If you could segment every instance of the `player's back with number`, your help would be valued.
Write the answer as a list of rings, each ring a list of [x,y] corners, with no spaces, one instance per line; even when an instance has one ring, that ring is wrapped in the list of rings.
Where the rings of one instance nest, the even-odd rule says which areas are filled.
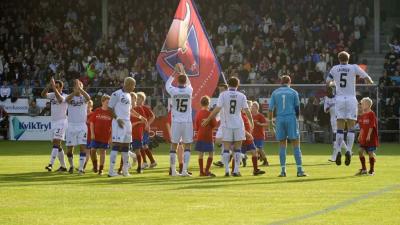
[[[275,90],[272,94],[270,103],[270,107],[276,109],[276,116],[278,117],[291,116],[295,116],[296,114],[296,109],[299,105],[299,99],[297,91],[289,87],[285,86],[284,86]]]
[[[174,86],[167,87],[167,92],[170,94],[172,102],[172,106],[171,110],[172,116],[172,121],[175,122],[191,122],[192,120],[192,97],[193,89],[189,84],[188,86],[182,87],[172,87]]]
[[[217,106],[221,108],[221,126],[228,128],[244,128],[243,121],[241,115],[241,109],[248,108],[247,103],[247,99],[244,94],[240,92],[235,90],[230,89],[221,93],[218,99]]]
[[[328,80],[331,80],[335,82],[336,90],[336,95],[339,96],[355,96],[355,92],[356,76],[358,75],[362,78],[364,78],[369,77],[367,73],[362,70],[358,65],[354,64],[340,64],[332,67],[328,76]]]

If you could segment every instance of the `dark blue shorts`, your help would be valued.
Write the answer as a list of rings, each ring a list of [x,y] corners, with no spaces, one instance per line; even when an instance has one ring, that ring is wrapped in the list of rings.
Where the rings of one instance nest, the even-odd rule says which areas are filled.
[[[150,141],[149,132],[146,132],[146,130],[143,134],[143,142],[142,140],[143,145],[149,145],[150,143]]]
[[[242,145],[242,150],[241,148],[242,153],[246,153],[248,151],[256,150],[256,147],[253,141],[251,144],[246,145]]]
[[[110,145],[108,143],[104,143],[95,141],[91,141],[90,146],[91,148],[98,149],[109,149]]]
[[[134,140],[136,139],[132,140],[131,145],[132,149],[137,150],[137,149],[141,149],[143,146],[143,142],[140,140]]]
[[[368,152],[374,152],[378,149],[377,148],[376,146],[371,147],[370,145],[370,147],[366,146],[360,146],[360,148],[361,148]]]
[[[263,149],[264,145],[264,140],[262,139],[255,139],[254,142],[255,146],[260,149]]]
[[[202,141],[197,141],[195,146],[195,150],[201,152],[213,152],[214,150],[214,145],[211,141],[211,143]]]

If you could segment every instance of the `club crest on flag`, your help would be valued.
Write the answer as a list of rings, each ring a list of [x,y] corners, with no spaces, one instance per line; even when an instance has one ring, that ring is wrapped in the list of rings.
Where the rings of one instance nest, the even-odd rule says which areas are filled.
[[[193,89],[193,107],[195,110],[200,108],[199,100],[204,95],[212,96],[217,86],[221,69],[204,27],[195,5],[192,0],[181,0],[179,4],[170,28],[168,32],[160,53],[158,57],[156,66],[161,77],[165,80],[170,76],[175,73],[175,65],[182,64],[185,72],[191,82]]]

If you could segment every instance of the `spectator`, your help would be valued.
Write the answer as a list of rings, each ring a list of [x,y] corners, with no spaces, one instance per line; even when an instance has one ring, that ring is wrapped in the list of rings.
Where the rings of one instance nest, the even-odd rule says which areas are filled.
[[[40,113],[40,116],[51,116],[51,106],[50,102],[46,102],[46,105],[45,106]]]
[[[153,110],[156,117],[157,118],[162,117],[167,115],[167,111],[165,106],[159,101],[157,101],[156,105]]]
[[[40,114],[40,109],[37,105],[36,99],[35,99],[31,101],[28,111],[28,115],[33,117],[41,115]]]
[[[8,139],[8,126],[9,128],[8,114],[3,107],[3,106],[0,105],[0,135],[3,136],[3,139]]]
[[[0,101],[4,101],[11,96],[11,89],[8,85],[6,79],[5,81],[4,79],[3,84],[0,88]]]
[[[304,124],[305,124],[309,139],[309,140],[310,143],[314,143],[315,141],[313,132],[317,126],[315,119],[318,114],[318,106],[319,104],[318,99],[312,96],[308,99],[308,101],[304,108],[303,112]]]
[[[28,79],[25,79],[24,82],[24,86],[22,87],[21,96],[22,97],[32,98],[33,96],[33,90]]]
[[[11,90],[11,102],[13,103],[17,101],[21,96],[21,91],[19,87],[17,82],[14,82],[12,87]]]

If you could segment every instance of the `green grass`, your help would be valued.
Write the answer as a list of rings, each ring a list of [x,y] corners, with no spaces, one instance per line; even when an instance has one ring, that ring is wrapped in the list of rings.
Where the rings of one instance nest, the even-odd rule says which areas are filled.
[[[49,162],[50,142],[14,142],[0,141],[0,224],[175,224],[268,224],[283,221],[299,224],[400,224],[399,208],[400,204],[400,144],[383,144],[378,151],[376,175],[372,177],[367,176],[359,177],[354,176],[360,165],[357,157],[353,158],[352,164],[348,167],[335,165],[327,162],[330,146],[319,144],[306,144],[302,146],[305,169],[311,177],[301,178],[295,177],[295,170],[293,155],[288,156],[288,178],[278,178],[279,168],[276,144],[267,144],[266,148],[271,166],[266,168],[267,174],[260,177],[251,176],[251,167],[241,168],[243,178],[223,177],[223,169],[212,168],[217,177],[213,178],[198,177],[197,156],[193,155],[191,159],[191,169],[196,176],[189,178],[167,176],[168,158],[166,145],[162,145],[155,153],[160,166],[139,175],[132,173],[132,177],[118,177],[114,178],[100,177],[90,172],[83,176],[44,172],[44,166]]]

